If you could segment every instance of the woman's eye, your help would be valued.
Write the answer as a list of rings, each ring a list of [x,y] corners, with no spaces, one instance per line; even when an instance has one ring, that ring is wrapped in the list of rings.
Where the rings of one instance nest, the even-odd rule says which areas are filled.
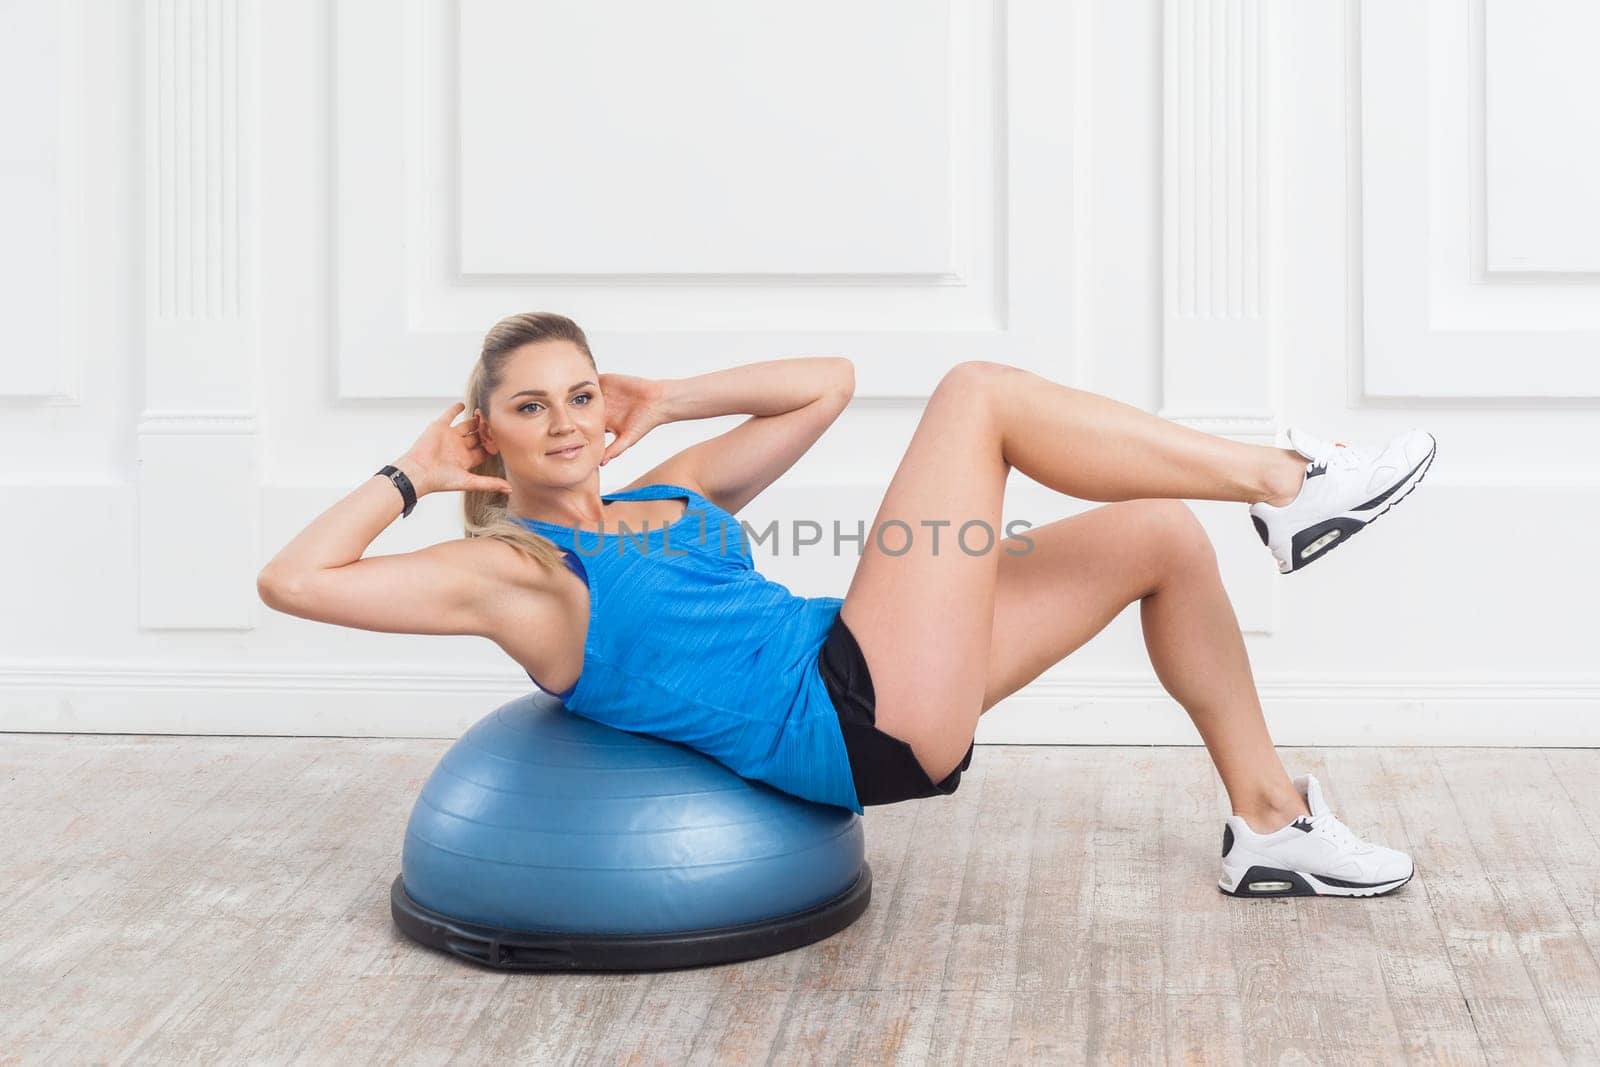
[[[584,399],[586,402],[583,406],[588,406],[587,401],[592,400],[592,394],[586,393],[582,393],[575,395],[574,399]],[[528,402],[516,409],[520,412],[525,412],[528,408],[539,406],[537,402]]]

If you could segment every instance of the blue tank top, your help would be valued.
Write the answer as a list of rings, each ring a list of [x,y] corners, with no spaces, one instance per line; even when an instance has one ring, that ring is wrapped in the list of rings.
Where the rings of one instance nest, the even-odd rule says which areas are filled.
[[[817,663],[821,646],[844,601],[835,597],[802,598],[756,571],[738,519],[708,499],[683,486],[657,484],[601,495],[602,500],[686,499],[688,508],[676,523],[612,532],[622,524],[609,520],[605,534],[514,516],[508,516],[563,548],[567,565],[586,580],[590,599],[590,619],[579,680],[557,696],[570,711],[621,730],[655,736],[687,745],[747,778],[763,781],[792,795],[864,813],[855,790],[841,730]]]

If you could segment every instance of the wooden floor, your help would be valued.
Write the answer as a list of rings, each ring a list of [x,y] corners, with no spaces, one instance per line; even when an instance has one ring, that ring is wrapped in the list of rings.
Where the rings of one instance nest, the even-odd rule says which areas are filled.
[[[649,975],[515,975],[475,968],[407,941],[391,925],[388,897],[411,804],[448,741],[0,734],[0,1062],[365,1062],[845,1063],[1600,1063],[1600,757],[1594,749],[1280,749],[1290,773],[1316,773],[1336,814],[1363,836],[1413,853],[1418,876],[1387,898],[1236,900],[1216,890],[1225,796],[1203,748],[980,746],[956,795],[867,810],[867,849],[875,880],[870,908],[852,927],[816,945],[754,962]]]

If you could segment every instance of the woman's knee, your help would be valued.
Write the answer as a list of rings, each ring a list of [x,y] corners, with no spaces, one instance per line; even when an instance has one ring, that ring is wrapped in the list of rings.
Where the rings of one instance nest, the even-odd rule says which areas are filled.
[[[1019,368],[1001,363],[983,360],[967,360],[956,364],[947,370],[936,387],[936,391],[970,394],[987,391],[992,385],[1008,376],[1018,372]]]
[[[1002,422],[996,416],[1003,389],[1009,377],[1021,373],[1020,369],[1009,365],[983,360],[969,360],[958,363],[945,372],[932,393],[927,410],[928,414],[946,418],[954,417],[964,421],[978,418],[998,436]]]
[[[1130,521],[1143,539],[1150,557],[1159,560],[1167,571],[1197,566],[1215,567],[1216,558],[1214,545],[1200,520],[1186,502],[1176,499],[1152,498],[1127,501],[1112,505],[1124,509]]]

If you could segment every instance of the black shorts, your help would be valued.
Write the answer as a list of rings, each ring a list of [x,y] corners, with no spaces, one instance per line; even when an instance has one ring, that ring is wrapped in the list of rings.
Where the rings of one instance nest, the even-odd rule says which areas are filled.
[[[859,801],[863,807],[952,793],[957,789],[963,771],[969,767],[974,749],[971,743],[961,763],[940,783],[934,783],[916,758],[909,743],[875,728],[875,694],[866,661],[855,638],[841,618],[836,618],[819,652],[818,669],[837,713]]]

